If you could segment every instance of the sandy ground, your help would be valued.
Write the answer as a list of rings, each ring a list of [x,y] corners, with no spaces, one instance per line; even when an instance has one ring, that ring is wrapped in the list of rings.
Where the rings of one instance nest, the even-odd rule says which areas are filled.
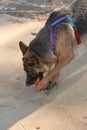
[[[25,74],[23,70],[21,58],[22,58],[22,55],[19,49],[18,44],[19,41],[22,40],[27,44],[28,44],[30,40],[34,38],[35,37],[31,35],[31,32],[38,32],[41,27],[43,26],[44,22],[44,21],[39,22],[37,21],[29,21],[25,23],[20,24],[18,23],[9,23],[8,21],[4,20],[4,24],[3,22],[1,22],[0,27],[0,130],[38,130],[36,129],[45,130],[87,130],[87,47],[83,45],[77,49],[79,49],[79,51],[78,56],[68,65],[62,70],[58,83],[58,86],[55,87],[49,91],[49,94],[47,91],[35,92],[35,86],[26,87],[25,84]],[[5,18],[5,16],[2,17]]]

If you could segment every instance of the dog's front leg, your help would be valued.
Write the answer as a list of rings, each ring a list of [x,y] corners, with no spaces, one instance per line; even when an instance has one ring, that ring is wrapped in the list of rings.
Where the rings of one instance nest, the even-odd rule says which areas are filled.
[[[57,69],[54,69],[50,71],[45,78],[41,80],[41,81],[37,86],[36,91],[39,91],[48,87],[52,81],[52,84],[55,84],[56,82],[56,78],[59,74],[59,72],[54,71]],[[50,81],[51,81],[51,82],[50,83]]]
[[[61,69],[71,61],[74,57],[75,56],[71,53],[72,54],[65,57],[62,57],[58,63],[56,65],[47,75],[40,83],[37,87],[36,90],[36,91],[40,91],[41,89],[45,88],[49,85],[49,81],[50,81],[54,82],[57,77],[59,76]]]

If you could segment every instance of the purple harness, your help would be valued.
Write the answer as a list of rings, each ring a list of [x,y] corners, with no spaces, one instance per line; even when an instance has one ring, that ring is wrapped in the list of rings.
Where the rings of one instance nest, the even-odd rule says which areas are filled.
[[[54,40],[54,39],[52,27],[53,27],[61,22],[66,19],[67,19],[67,21],[71,23],[74,28],[75,26],[75,25],[72,20],[69,16],[64,16],[58,19],[50,25],[50,38],[51,48],[54,54],[55,49]],[[69,18],[69,19],[68,20],[68,18]]]

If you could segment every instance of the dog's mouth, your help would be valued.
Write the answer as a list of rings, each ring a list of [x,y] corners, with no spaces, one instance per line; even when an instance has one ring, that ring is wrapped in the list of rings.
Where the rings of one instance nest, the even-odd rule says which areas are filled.
[[[30,76],[29,80],[26,81],[26,86],[29,86],[35,84],[35,83],[39,77],[40,80],[44,79],[43,78],[43,72],[41,72],[39,73],[34,76]]]
[[[29,86],[34,84],[37,78],[37,76],[34,76],[32,77],[28,80],[26,82],[26,86]]]

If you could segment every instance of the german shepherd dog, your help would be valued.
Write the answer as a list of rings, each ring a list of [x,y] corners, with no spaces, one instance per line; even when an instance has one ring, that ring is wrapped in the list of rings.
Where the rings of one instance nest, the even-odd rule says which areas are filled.
[[[36,91],[40,91],[40,90],[44,89],[50,85],[50,83],[51,83],[55,84],[57,81],[57,79],[59,76],[61,69],[69,63],[70,63],[70,61],[74,59],[74,46],[76,43],[75,31],[71,23],[66,20],[64,20],[58,24],[56,24],[53,28],[50,29],[49,26],[57,20],[63,16],[70,16],[74,22],[76,26],[80,36],[82,36],[87,30],[87,0],[76,0],[74,3],[67,8],[63,8],[57,11],[52,12],[45,24],[43,28],[42,28],[34,39],[30,42],[29,46],[25,45],[21,40],[19,43],[20,48],[23,54],[23,59],[22,57],[24,69],[26,73],[26,85],[29,85],[34,84],[35,81],[38,76],[36,76],[45,73],[45,75],[37,86],[36,89]],[[54,43],[54,53],[51,46],[50,35],[51,29],[52,29],[53,33]]]

